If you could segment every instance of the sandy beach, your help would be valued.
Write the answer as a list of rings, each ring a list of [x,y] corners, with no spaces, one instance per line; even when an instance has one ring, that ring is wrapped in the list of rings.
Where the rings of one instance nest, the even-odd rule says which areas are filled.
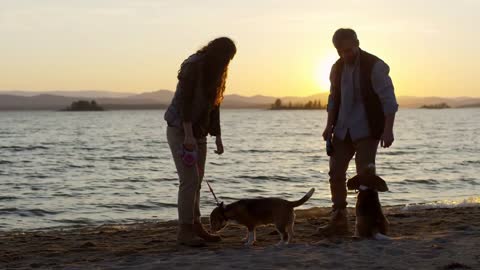
[[[222,233],[223,241],[203,248],[178,247],[175,243],[176,222],[157,222],[122,225],[108,225],[70,229],[21,232],[0,232],[0,269],[198,269],[394,269],[480,269],[480,206],[451,208],[413,209],[402,207],[385,207],[385,212],[391,224],[390,241],[358,240],[348,237],[323,238],[311,236],[317,226],[325,224],[328,219],[328,208],[315,208],[297,211],[294,243],[281,247],[275,246],[279,239],[272,227],[262,227],[257,230],[257,244],[253,247],[245,247],[241,240],[245,234],[244,228],[237,225],[229,225]],[[355,219],[353,209],[349,209],[349,216],[352,227]]]

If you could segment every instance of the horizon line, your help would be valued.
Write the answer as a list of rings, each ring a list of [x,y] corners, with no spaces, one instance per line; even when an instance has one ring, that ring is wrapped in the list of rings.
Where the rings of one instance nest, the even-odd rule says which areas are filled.
[[[118,94],[127,94],[138,95],[148,93],[153,93],[159,91],[168,91],[174,93],[174,90],[165,89],[149,90],[145,90],[141,92],[120,91],[110,90],[8,90],[0,89],[0,95],[3,92],[38,92],[39,94],[47,92],[106,92]],[[319,92],[315,94],[303,95],[294,95],[276,96],[260,94],[261,93],[250,95],[246,95],[238,93],[239,92],[228,93],[224,96],[232,95],[236,95],[250,98],[258,96],[279,98],[292,97],[307,98],[316,95],[323,94],[327,95],[328,94],[327,90],[322,92]],[[428,95],[430,96],[412,95],[397,95],[397,99],[399,97],[407,98],[405,97],[424,98],[480,98],[480,94],[479,96],[436,96]]]

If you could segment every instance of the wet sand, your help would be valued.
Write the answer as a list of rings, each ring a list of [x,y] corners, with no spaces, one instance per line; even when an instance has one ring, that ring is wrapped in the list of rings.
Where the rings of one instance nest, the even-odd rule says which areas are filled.
[[[412,210],[401,207],[384,207],[385,213],[390,222],[390,232],[391,240],[357,240],[350,237],[340,237],[328,238],[312,236],[316,228],[328,222],[328,208],[314,208],[306,210],[298,210],[295,226],[295,240],[291,245],[279,247],[275,246],[279,239],[272,226],[257,228],[257,245],[246,248],[241,240],[245,235],[245,229],[238,225],[229,225],[222,233],[223,241],[200,248],[178,247],[175,242],[176,228],[176,221],[95,226],[71,229],[19,232],[0,232],[0,269],[202,269],[366,269],[480,269],[480,207],[441,208]],[[355,221],[354,210],[349,208],[349,218],[352,229]]]

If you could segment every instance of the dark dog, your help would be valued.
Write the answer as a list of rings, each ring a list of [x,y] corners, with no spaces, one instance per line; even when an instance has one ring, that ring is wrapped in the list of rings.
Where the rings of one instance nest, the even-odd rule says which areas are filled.
[[[229,221],[231,221],[246,226],[248,230],[246,245],[251,245],[256,241],[255,228],[261,225],[274,224],[281,238],[280,244],[287,244],[293,239],[293,228],[295,217],[294,208],[303,204],[314,194],[314,187],[302,199],[292,202],[278,198],[269,198],[247,199],[240,200],[226,206],[222,203],[211,212],[210,219],[211,230],[217,232],[225,227]]]
[[[389,190],[386,183],[383,179],[376,175],[374,167],[370,167],[367,172],[357,175],[347,181],[347,186],[349,190],[358,190],[359,192],[356,204],[356,212],[355,237],[360,237],[380,239],[390,239],[385,235],[387,234],[389,222],[383,213],[380,202],[378,192],[384,192]]]

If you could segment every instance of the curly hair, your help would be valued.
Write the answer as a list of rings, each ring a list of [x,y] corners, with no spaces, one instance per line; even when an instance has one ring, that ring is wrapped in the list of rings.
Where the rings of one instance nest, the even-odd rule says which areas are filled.
[[[209,100],[215,106],[219,106],[223,100],[223,96],[225,89],[229,63],[236,53],[236,47],[234,43],[230,38],[224,37],[220,37],[211,41],[205,46],[196,52],[200,54],[204,55],[203,68],[203,85]]]

